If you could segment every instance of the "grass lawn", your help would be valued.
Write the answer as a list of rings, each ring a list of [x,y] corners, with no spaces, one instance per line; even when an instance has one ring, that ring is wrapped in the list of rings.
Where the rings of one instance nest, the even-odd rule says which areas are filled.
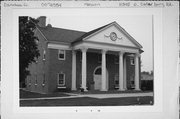
[[[20,102],[20,106],[116,106],[133,105],[150,105],[150,101],[153,101],[153,97],[149,96],[145,96],[147,97],[133,97],[117,98],[98,99],[94,98],[84,97],[64,99],[57,99],[35,100],[21,100]],[[139,101],[136,99],[139,98]]]
[[[69,96],[69,95],[62,93],[64,92],[60,92],[49,94],[43,94],[32,92],[27,91],[20,89],[20,98],[35,98],[48,97],[62,97]]]

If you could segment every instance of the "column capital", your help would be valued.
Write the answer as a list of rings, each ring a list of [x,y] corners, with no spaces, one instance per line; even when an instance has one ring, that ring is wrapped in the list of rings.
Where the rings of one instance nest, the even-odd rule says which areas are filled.
[[[109,50],[104,49],[101,50],[102,53],[105,53]]]
[[[119,51],[119,55],[123,55],[125,52],[126,51]]]
[[[135,53],[135,57],[140,57],[141,56],[140,53]]]
[[[85,52],[89,49],[84,47],[82,48],[81,49],[82,52]]]

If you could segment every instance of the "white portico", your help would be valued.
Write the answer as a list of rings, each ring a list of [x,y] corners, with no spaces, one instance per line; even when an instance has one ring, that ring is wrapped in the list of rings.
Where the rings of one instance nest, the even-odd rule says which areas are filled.
[[[82,77],[81,86],[86,92],[87,90],[87,59],[88,61],[87,54],[88,52],[92,52],[97,51],[101,53],[101,70],[102,68],[101,77],[101,86],[100,90],[102,91],[106,91],[108,90],[108,86],[107,85],[108,81],[107,68],[106,68],[108,63],[106,59],[106,55],[110,53],[114,53],[118,54],[119,58],[119,78],[118,76],[119,82],[119,90],[122,91],[127,89],[126,84],[127,77],[126,74],[126,55],[129,54],[133,54],[135,63],[135,90],[140,90],[139,83],[139,59],[141,51],[142,46],[134,39],[120,26],[115,22],[114,22],[102,27],[89,32],[83,36],[82,37],[82,38],[72,43],[72,86],[72,90],[76,90],[77,89],[76,84],[76,51],[80,51],[82,52],[82,56],[81,77]]]

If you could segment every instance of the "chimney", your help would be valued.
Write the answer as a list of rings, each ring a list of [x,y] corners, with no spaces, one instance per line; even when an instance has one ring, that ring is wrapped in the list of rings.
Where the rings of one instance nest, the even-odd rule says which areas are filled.
[[[41,16],[37,18],[39,20],[38,25],[41,27],[46,27],[46,16]]]

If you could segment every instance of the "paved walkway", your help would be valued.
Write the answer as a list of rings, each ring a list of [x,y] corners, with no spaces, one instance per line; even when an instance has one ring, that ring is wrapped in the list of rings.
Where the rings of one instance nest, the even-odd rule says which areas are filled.
[[[115,94],[80,94],[68,93],[64,93],[71,96],[63,97],[52,97],[36,98],[29,98],[19,99],[22,100],[38,100],[53,99],[65,99],[74,98],[87,97],[100,99],[109,98],[113,98],[128,97],[140,97],[149,96],[153,96],[153,93],[151,92],[147,93],[131,93]]]
[[[112,98],[127,97],[140,97],[149,96],[153,96],[153,93],[125,93],[123,94],[88,94],[83,96],[88,97],[101,99],[108,98]]]

